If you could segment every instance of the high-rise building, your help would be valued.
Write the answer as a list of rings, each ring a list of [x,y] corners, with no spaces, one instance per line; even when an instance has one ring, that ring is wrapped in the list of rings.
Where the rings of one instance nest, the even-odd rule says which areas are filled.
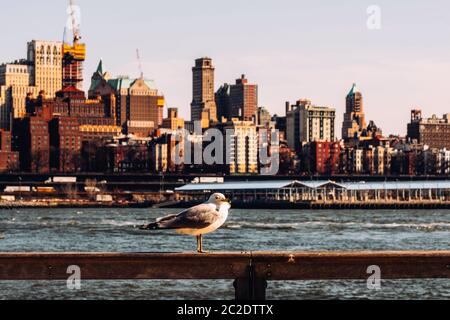
[[[335,140],[335,114],[336,112],[334,108],[316,106],[311,104],[311,101],[305,99],[297,101],[296,105],[291,106],[287,109],[286,132],[289,149],[300,150],[303,144],[316,141],[326,141],[331,142]]]
[[[103,66],[101,61],[99,66],[92,78],[91,86],[89,92],[90,99],[101,97],[105,101],[111,101],[115,106],[115,113],[117,120],[117,124],[123,128],[124,133],[137,135],[141,137],[146,136],[162,125],[163,119],[163,113],[165,101],[163,96],[159,94],[154,82],[143,78],[133,79],[126,76],[111,78],[107,72],[103,72]]]
[[[450,114],[444,114],[442,118],[439,118],[435,115],[428,119],[423,119],[421,110],[411,110],[411,121],[408,125],[408,138],[412,140],[417,140],[418,143],[425,145],[431,148],[444,149],[450,150]]]
[[[27,64],[26,60],[20,60],[22,61],[17,61],[13,63],[3,64],[0,67],[0,85],[9,86],[7,87],[16,86],[20,86],[22,87],[29,86],[30,82],[30,68]]]
[[[86,56],[86,49],[85,44],[81,44],[76,41],[72,45],[65,43],[63,45],[63,51],[62,84],[63,88],[74,87],[80,90],[83,90],[83,66]]]
[[[0,128],[10,130],[11,123],[11,119],[24,117],[26,113],[26,99],[28,95],[37,96],[38,92],[38,88],[36,87],[30,86],[31,69],[27,62],[22,60],[12,63],[0,65]]]
[[[255,121],[256,113],[258,106],[258,86],[250,84],[243,74],[240,79],[237,79],[235,84],[230,86],[230,109],[229,113],[231,118],[237,118],[243,121]]]
[[[346,111],[344,115],[344,119],[342,131],[342,135],[344,140],[349,140],[360,136],[362,132],[366,127],[365,115],[364,113],[363,98],[361,93],[357,87],[354,83],[352,87],[346,98]]]
[[[244,121],[256,121],[258,105],[258,85],[249,84],[247,80],[243,74],[241,78],[237,79],[234,85],[223,84],[215,94],[215,99],[217,107],[217,111],[219,122],[224,117],[229,120],[235,118]]]
[[[222,122],[223,119],[231,119],[230,112],[230,85],[226,83],[220,87],[217,91],[215,95],[215,100],[217,108],[217,114],[218,122]]]
[[[43,90],[47,96],[54,97],[57,91],[61,90],[63,81],[62,63],[63,55],[62,42],[40,41],[34,40],[28,43],[28,48],[27,57],[28,62],[31,66],[30,75],[30,85],[37,87],[39,91]]]
[[[254,174],[258,173],[258,135],[256,125],[250,121],[241,121],[237,119],[234,119],[223,125],[223,129],[226,134],[231,134],[231,136],[227,138],[230,142],[228,153],[224,152],[227,161],[224,161],[228,167],[226,171],[231,174]]]
[[[193,73],[193,100],[191,104],[191,121],[202,121],[202,127],[204,128],[209,127],[210,122],[217,122],[217,108],[215,100],[214,81],[214,73],[215,69],[212,63],[212,58],[200,58],[195,61],[195,65],[192,69]]]
[[[71,41],[66,41],[66,31],[64,34],[64,42],[62,46],[62,52],[63,56],[62,65],[63,68],[62,73],[62,85],[64,89],[69,87],[78,89],[79,90],[83,90],[83,65],[86,58],[86,45],[80,42],[81,38],[80,23],[76,16],[75,10],[70,10],[70,16],[72,24],[70,29],[72,33]],[[73,6],[73,0],[71,0],[69,5]]]
[[[10,130],[11,126],[11,119],[22,118],[26,115],[25,101],[28,96],[35,97],[42,91],[49,97],[54,97],[57,91],[62,88],[62,75],[63,71],[62,66],[62,42],[40,41],[33,40],[27,44],[27,59],[20,60],[9,64],[4,64],[0,66],[0,128]]]
[[[134,81],[130,86],[128,92],[126,112],[127,117],[126,128],[126,133],[132,133],[141,136],[149,136],[151,132],[161,126],[163,118],[164,98],[161,96],[155,95],[155,90],[153,86],[150,86],[141,78]]]

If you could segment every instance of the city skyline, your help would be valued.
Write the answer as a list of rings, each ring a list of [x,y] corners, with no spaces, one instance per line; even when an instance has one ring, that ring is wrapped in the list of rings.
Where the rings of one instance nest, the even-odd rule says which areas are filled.
[[[450,125],[450,0],[188,0],[95,0],[3,1],[2,6],[0,77],[0,300],[175,300],[174,304],[142,309],[168,317],[229,318],[236,316],[287,318],[284,314],[299,313],[303,304],[288,311],[285,301],[450,299]]]
[[[431,3],[398,1],[395,5],[380,1],[382,27],[380,31],[366,29],[367,8],[371,3],[364,1],[346,1],[339,5],[322,1],[313,5],[303,2],[284,1],[282,7],[270,1],[259,2],[257,7],[244,3],[238,11],[233,11],[232,0],[229,7],[218,6],[214,3],[205,7],[203,0],[187,4],[173,1],[166,3],[153,3],[155,14],[144,17],[145,10],[137,10],[138,5],[145,9],[149,5],[135,0],[133,5],[113,1],[107,10],[101,4],[80,0],[76,2],[81,8],[81,34],[88,47],[88,54],[84,76],[87,80],[102,57],[106,68],[114,75],[127,74],[134,77],[140,73],[135,53],[136,47],[142,51],[144,75],[148,78],[154,79],[166,98],[166,107],[178,107],[182,117],[188,119],[192,97],[191,70],[193,59],[203,56],[212,57],[216,68],[216,91],[223,82],[231,83],[244,72],[259,88],[259,105],[267,107],[271,113],[284,114],[284,102],[304,98],[336,108],[337,133],[345,110],[345,97],[351,84],[356,82],[364,96],[366,117],[380,126],[385,134],[405,134],[411,108],[422,108],[425,117],[445,113],[450,103],[450,94],[446,88],[445,77],[450,71],[450,64],[446,59],[450,46],[444,41],[450,30],[445,21],[450,10],[444,10],[450,4],[437,0]],[[0,31],[6,45],[0,54],[0,61],[6,62],[24,57],[24,44],[32,39],[61,40],[66,20],[66,2],[48,1],[46,5],[31,2],[24,11],[19,1],[6,8],[4,24],[14,26],[15,33],[7,32],[7,27]],[[35,24],[21,24],[11,18],[21,15],[29,21],[40,21]],[[238,21],[248,21],[253,26],[242,32]],[[201,14],[210,26],[205,29],[196,19]],[[128,28],[115,28],[117,19],[126,24]],[[266,24],[264,18],[270,16],[273,24]],[[100,10],[106,10],[108,15],[99,15]],[[31,15],[37,15],[42,18],[33,20]],[[104,30],[115,30],[111,34]],[[126,30],[134,30],[132,35]]]

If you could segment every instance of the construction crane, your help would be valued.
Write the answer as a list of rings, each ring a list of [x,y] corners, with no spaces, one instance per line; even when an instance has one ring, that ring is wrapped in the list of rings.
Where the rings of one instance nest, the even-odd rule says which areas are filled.
[[[80,31],[78,28],[76,18],[74,7],[74,1],[72,0],[69,1],[70,8],[70,12],[72,24],[73,37],[73,41],[74,47],[78,41],[81,40]]]
[[[81,37],[79,28],[79,24],[77,20],[74,0],[69,0],[69,12],[72,26],[73,38],[73,44],[65,43],[63,45],[63,88],[74,87],[82,90],[83,74],[83,63],[86,58],[86,48],[85,44],[79,43]]]
[[[144,74],[142,64],[142,62],[139,49],[136,49],[136,51],[138,63],[140,74],[140,78],[143,78]]]

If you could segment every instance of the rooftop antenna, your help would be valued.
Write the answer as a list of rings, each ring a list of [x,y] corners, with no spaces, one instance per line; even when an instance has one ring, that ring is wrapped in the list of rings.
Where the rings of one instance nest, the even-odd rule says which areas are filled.
[[[139,66],[140,75],[141,76],[139,77],[143,79],[144,75],[143,71],[142,62],[139,49],[136,49],[137,58]]]

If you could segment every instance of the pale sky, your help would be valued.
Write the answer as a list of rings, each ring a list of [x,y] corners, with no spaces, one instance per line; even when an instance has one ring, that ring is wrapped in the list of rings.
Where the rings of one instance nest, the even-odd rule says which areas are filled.
[[[367,119],[375,121],[386,133],[405,133],[411,107],[421,107],[426,115],[450,113],[450,2],[446,0],[318,0],[314,1],[294,0],[189,0],[166,0],[162,1],[142,0],[76,0],[81,9],[81,28],[83,40],[88,46],[88,55],[85,67],[86,88],[89,84],[91,75],[102,56],[104,67],[114,75],[125,74],[135,77],[139,76],[136,49],[140,48],[145,76],[156,81],[157,87],[166,95],[167,107],[179,107],[182,116],[189,117],[189,106],[192,99],[191,68],[196,57],[207,56],[213,58],[216,69],[216,89],[224,82],[232,83],[242,74],[246,74],[250,82],[258,84],[260,105],[265,106],[273,113],[284,114],[284,102],[308,97],[314,104],[331,106],[337,109],[336,132],[340,135],[346,95],[355,81],[363,93]],[[26,57],[26,42],[32,39],[49,40],[61,40],[67,17],[66,11],[68,0],[14,1],[0,0],[2,10],[0,63]],[[381,30],[367,29],[367,9],[372,4],[381,8]]]

